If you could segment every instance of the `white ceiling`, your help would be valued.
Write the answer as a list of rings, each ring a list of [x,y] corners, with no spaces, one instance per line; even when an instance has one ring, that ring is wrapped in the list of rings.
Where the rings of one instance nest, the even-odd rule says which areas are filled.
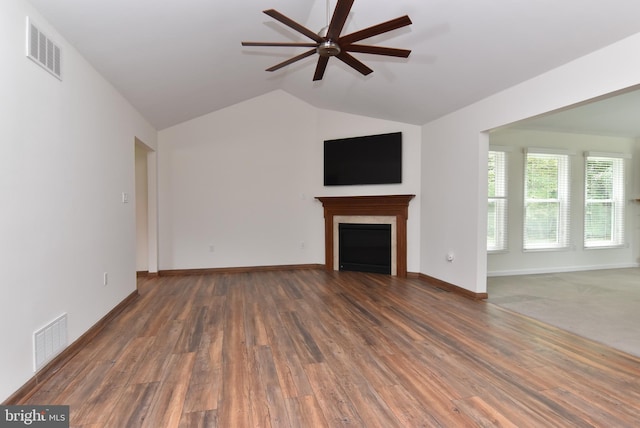
[[[356,0],[344,30],[345,34],[406,14],[412,18],[413,25],[365,41],[370,44],[409,49],[413,51],[408,60],[364,54],[353,54],[375,71],[364,77],[334,58],[330,62],[322,82],[311,82],[317,58],[311,57],[270,74],[263,70],[303,51],[290,48],[243,48],[240,41],[308,41],[302,36],[263,14],[262,10],[273,8],[316,32],[326,25],[326,0],[245,0],[239,1],[185,0],[29,0],[156,128],[161,129],[280,88],[317,107],[415,124],[422,124],[640,31],[640,2],[636,0],[398,0],[391,2]],[[332,10],[336,0],[330,0]]]

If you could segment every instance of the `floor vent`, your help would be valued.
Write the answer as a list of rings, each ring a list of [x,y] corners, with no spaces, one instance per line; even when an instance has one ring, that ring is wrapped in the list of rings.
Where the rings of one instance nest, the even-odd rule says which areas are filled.
[[[36,25],[27,16],[27,56],[50,73],[60,80],[62,80],[61,73],[61,48],[53,42],[50,38],[40,31]]]
[[[39,330],[34,333],[34,372],[40,369],[54,357],[60,353],[67,345],[67,314],[63,314]]]

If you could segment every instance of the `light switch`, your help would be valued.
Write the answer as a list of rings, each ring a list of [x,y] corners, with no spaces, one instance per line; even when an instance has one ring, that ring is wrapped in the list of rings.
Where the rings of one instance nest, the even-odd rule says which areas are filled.
[[[126,192],[122,192],[122,203],[128,203],[129,201],[129,194]]]

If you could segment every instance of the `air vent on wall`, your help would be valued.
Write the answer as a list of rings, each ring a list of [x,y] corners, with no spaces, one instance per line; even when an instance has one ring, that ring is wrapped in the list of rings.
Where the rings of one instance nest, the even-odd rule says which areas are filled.
[[[34,359],[34,372],[40,369],[54,357],[60,353],[67,345],[67,314],[65,313],[37,331],[33,333]]]
[[[56,77],[61,80],[61,50],[59,46],[55,44],[52,40],[39,30],[37,26],[27,16],[27,56],[39,65]]]

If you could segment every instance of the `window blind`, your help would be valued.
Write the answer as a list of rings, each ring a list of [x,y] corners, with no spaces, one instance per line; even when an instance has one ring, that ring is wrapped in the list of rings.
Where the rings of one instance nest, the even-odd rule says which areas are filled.
[[[594,156],[587,154],[585,162],[585,191],[584,244],[585,248],[598,248],[624,245],[624,232],[625,212],[624,195],[625,191],[624,180],[624,159],[620,157]]]
[[[569,228],[570,222],[569,212],[570,204],[569,173],[569,158],[568,154],[550,153],[540,153],[536,151],[528,151],[526,154],[524,204],[524,234],[523,245],[525,250],[556,249],[567,248],[570,244]]]
[[[508,217],[507,208],[507,157],[505,151],[498,151],[490,150],[488,156],[488,207],[487,230],[487,251],[505,251],[507,248],[507,221]]]

